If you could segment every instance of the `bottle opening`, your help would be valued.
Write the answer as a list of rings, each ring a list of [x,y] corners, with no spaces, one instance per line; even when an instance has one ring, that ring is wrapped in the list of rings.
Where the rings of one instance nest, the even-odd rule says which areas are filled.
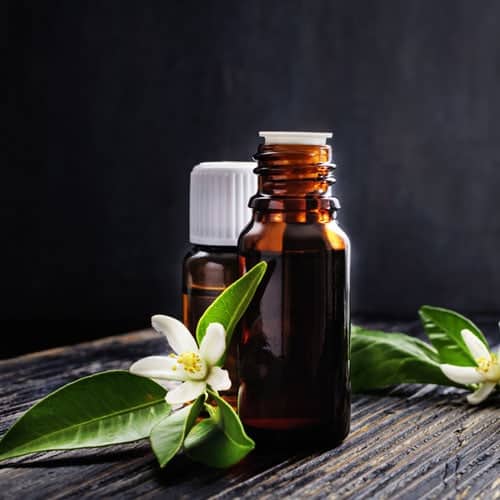
[[[326,145],[327,139],[332,138],[332,132],[301,132],[279,131],[260,131],[259,136],[264,138],[264,144],[289,144],[312,145]]]

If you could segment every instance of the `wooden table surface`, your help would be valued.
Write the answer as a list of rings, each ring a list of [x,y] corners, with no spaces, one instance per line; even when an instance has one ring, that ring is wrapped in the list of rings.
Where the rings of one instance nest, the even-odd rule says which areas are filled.
[[[229,470],[215,470],[192,463],[182,456],[176,457],[164,470],[160,470],[147,442],[97,449],[45,453],[19,458],[0,464],[0,499],[78,498],[283,498],[430,498],[500,498],[500,398],[498,394],[479,407],[466,406],[462,391],[431,386],[400,386],[387,391],[354,396],[351,432],[346,441],[336,449],[283,451],[268,449],[262,443],[241,463]],[[108,369],[127,369],[131,362],[146,355],[164,353],[168,347],[161,336],[149,330],[104,339],[93,342],[31,354],[0,362],[0,433],[4,432],[34,402],[60,386],[85,375]],[[416,323],[363,322],[366,326],[419,334]],[[485,325],[488,337],[497,339],[492,322]]]

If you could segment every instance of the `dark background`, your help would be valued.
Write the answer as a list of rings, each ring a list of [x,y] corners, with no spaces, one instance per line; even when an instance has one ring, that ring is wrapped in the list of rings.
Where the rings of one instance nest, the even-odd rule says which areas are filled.
[[[4,204],[1,319],[3,356],[148,326],[151,313],[180,314],[180,268],[188,235],[188,183],[190,167],[202,160],[247,159],[256,151],[258,129],[333,130],[338,183],[336,189],[343,206],[339,219],[353,241],[353,309],[357,314],[413,318],[420,303],[454,307],[465,313],[500,314],[500,220],[498,211],[500,179],[500,1],[438,1],[189,1],[25,2],[11,1],[7,12],[6,105],[7,158],[1,171]]]

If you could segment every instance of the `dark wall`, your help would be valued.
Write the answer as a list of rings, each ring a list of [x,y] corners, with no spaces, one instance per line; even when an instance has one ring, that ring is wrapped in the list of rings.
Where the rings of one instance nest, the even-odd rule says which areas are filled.
[[[179,314],[180,264],[186,247],[189,169],[201,160],[248,159],[258,144],[258,129],[333,130],[338,179],[337,188],[343,207],[339,218],[353,240],[353,308],[358,313],[413,317],[421,302],[454,307],[466,312],[500,312],[500,221],[498,205],[500,182],[500,2],[490,1],[364,1],[140,2],[126,1],[10,2],[8,15],[7,102],[7,159],[3,177],[4,213],[2,329],[8,341],[3,355],[145,327],[152,312]]]

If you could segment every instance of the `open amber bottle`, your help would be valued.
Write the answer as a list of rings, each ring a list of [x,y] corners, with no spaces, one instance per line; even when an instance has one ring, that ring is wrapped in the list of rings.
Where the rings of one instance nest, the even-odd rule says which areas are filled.
[[[265,140],[254,157],[258,162],[258,193],[252,199],[253,219],[240,236],[238,249],[240,272],[245,272],[261,260],[268,261],[268,271],[245,316],[239,348],[240,386],[238,400],[240,416],[250,432],[263,433],[271,437],[294,437],[317,438],[324,444],[338,444],[348,434],[350,423],[349,343],[350,331],[349,280],[349,239],[336,222],[338,202],[331,194],[334,166],[331,162],[331,147],[325,143],[330,134],[272,132],[261,132]]]

